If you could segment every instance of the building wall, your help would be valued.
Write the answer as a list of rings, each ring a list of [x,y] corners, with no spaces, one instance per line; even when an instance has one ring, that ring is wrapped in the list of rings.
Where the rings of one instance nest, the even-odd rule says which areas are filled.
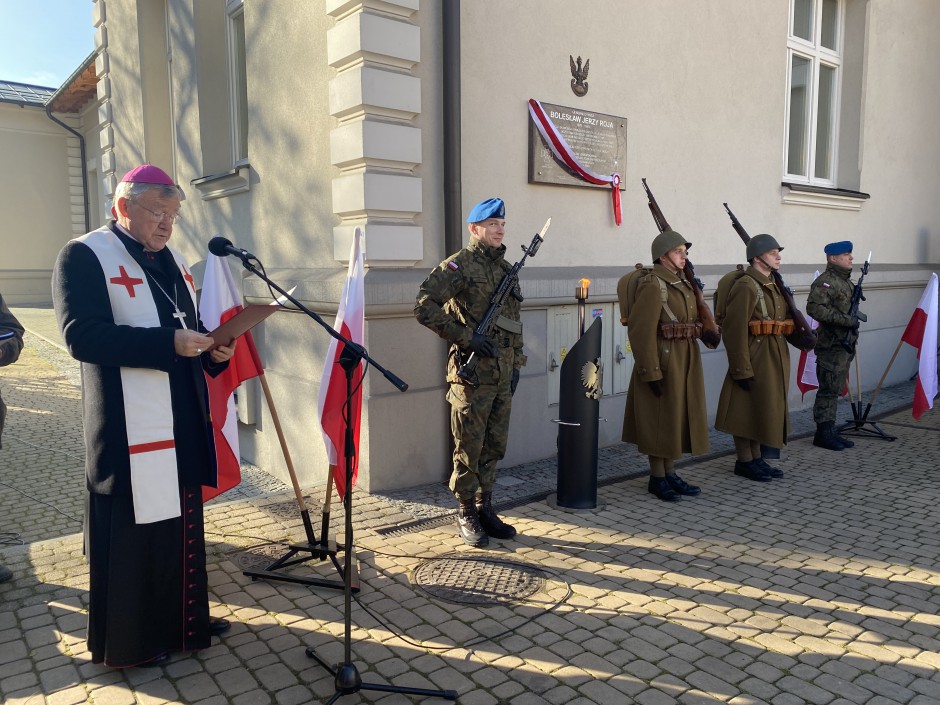
[[[884,0],[849,0],[851,70],[845,72],[840,186],[872,194],[848,210],[795,203],[782,178],[786,83],[787,2],[649,3],[590,0],[577,8],[557,0],[471,0],[461,5],[462,195],[464,213],[478,200],[498,194],[508,201],[510,260],[550,215],[553,221],[544,246],[522,272],[528,365],[516,397],[507,465],[555,454],[553,343],[579,277],[591,277],[591,304],[608,310],[609,354],[623,337],[613,306],[617,279],[637,261],[647,262],[654,229],[639,181],[647,177],[671,223],[694,242],[692,254],[708,290],[744,253],[721,205],[726,200],[751,232],[771,231],[785,244],[785,276],[802,303],[827,241],[852,238],[859,254],[875,249],[862,347],[864,388],[873,388],[938,257],[934,240],[940,217],[936,168],[940,142],[926,117],[937,113],[936,96],[925,95],[940,50],[927,40],[940,25],[940,10],[926,0],[897,5]],[[373,367],[367,375],[360,456],[360,482],[370,491],[443,480],[449,468],[447,407],[443,399],[444,344],[411,317],[415,291],[429,269],[447,255],[444,236],[441,4],[416,0],[271,0],[245,3],[249,121],[248,160],[235,164],[230,153],[224,0],[163,0],[169,62],[148,68],[140,90],[141,56],[155,60],[160,42],[138,43],[135,5],[97,0],[96,20],[109,57],[101,135],[104,191],[123,170],[172,144],[173,163],[166,165],[188,192],[174,242],[192,262],[203,261],[208,238],[219,233],[260,257],[275,280],[330,323],[336,313],[353,228],[367,231],[367,346],[376,360],[410,384],[401,395]],[[628,135],[622,227],[613,225],[608,191],[527,184],[528,98],[627,117]],[[258,329],[256,336],[301,484],[325,480],[327,467],[315,412],[328,336],[302,313],[279,313]],[[251,382],[240,394],[242,456],[286,477],[270,415]],[[622,391],[603,398],[601,444],[618,443],[625,399]],[[709,409],[713,415],[726,365],[723,351],[705,353]],[[570,91],[569,54],[591,59],[590,92],[580,99]],[[147,120],[147,111],[159,109],[160,73],[166,73],[172,121]],[[264,301],[270,294],[253,276],[243,282],[248,301]],[[912,355],[904,351],[887,382],[905,379],[912,372]],[[147,0],[147,17],[162,14]]]
[[[0,107],[0,149],[4,167],[0,176],[0,197],[6,222],[0,233],[0,284],[5,300],[11,304],[51,302],[50,280],[52,264],[62,244],[75,234],[74,218],[82,217],[78,140],[48,118],[43,109],[2,103]],[[76,192],[73,176],[80,186]],[[76,121],[66,118],[74,127]]]

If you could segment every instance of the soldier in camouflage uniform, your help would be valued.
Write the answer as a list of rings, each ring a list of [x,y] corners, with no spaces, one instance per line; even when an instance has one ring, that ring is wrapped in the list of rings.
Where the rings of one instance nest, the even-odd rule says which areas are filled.
[[[845,384],[854,353],[848,352],[841,344],[847,336],[853,350],[858,336],[859,323],[867,320],[867,316],[860,312],[854,318],[848,315],[854,288],[850,278],[853,262],[852,243],[848,241],[829,243],[824,249],[827,259],[827,269],[812,283],[807,305],[807,313],[819,322],[818,339],[815,349],[817,364],[818,389],[813,411],[817,429],[813,442],[817,447],[838,451],[854,446],[853,442],[837,433],[835,427],[838,397]]]
[[[0,367],[14,363],[18,358],[23,346],[23,340],[24,328],[10,311],[0,294]],[[0,564],[0,584],[12,578],[12,571]],[[2,437],[6,408],[1,397],[0,400],[0,437]]]
[[[445,260],[431,272],[420,288],[414,311],[417,320],[450,343],[446,379],[449,384],[447,399],[451,406],[451,429],[454,440],[453,469],[450,486],[458,501],[457,531],[467,544],[478,547],[487,546],[489,538],[508,539],[516,535],[515,529],[501,520],[493,510],[492,498],[497,462],[504,457],[507,444],[512,395],[518,383],[521,367],[525,365],[519,299],[510,295],[500,314],[494,339],[473,332],[488,309],[492,295],[512,265],[503,260],[507,248],[502,244],[505,224],[505,207],[502,199],[492,198],[477,204],[468,217],[470,240],[466,247]],[[477,372],[479,386],[475,387],[457,376],[458,368],[471,352],[479,357]]]

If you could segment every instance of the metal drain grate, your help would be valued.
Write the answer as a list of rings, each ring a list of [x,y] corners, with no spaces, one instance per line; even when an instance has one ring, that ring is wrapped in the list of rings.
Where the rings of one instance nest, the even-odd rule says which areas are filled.
[[[546,576],[540,569],[525,564],[484,557],[461,556],[442,557],[425,561],[416,568],[412,575],[412,583],[431,597],[452,603],[482,605],[521,601],[540,591],[545,584]]]

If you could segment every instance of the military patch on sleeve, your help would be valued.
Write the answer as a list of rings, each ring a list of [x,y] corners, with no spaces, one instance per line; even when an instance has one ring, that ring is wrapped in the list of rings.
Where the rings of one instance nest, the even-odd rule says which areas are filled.
[[[830,288],[830,284],[826,282],[823,282],[822,285],[825,288]]]
[[[455,271],[459,270],[459,265],[454,261],[448,261],[447,266],[451,269]]]

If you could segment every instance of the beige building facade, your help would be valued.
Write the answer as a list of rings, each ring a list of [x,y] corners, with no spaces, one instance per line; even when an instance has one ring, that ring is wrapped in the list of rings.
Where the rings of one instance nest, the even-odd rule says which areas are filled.
[[[0,151],[3,167],[0,171],[0,206],[3,210],[5,223],[0,232],[0,290],[10,305],[45,303],[51,302],[50,281],[51,266],[61,246],[71,238],[83,234],[90,225],[98,226],[104,219],[103,208],[96,208],[101,200],[97,191],[98,123],[94,90],[94,59],[93,55],[58,89],[4,81],[0,80]]]
[[[372,369],[366,377],[360,455],[360,482],[371,492],[444,480],[450,470],[448,412],[443,396],[444,344],[411,317],[415,293],[427,272],[466,240],[465,216],[474,202],[497,195],[507,202],[509,260],[552,217],[544,246],[522,271],[527,365],[515,401],[507,465],[555,455],[559,365],[577,336],[574,289],[581,276],[591,279],[589,317],[603,317],[605,371],[600,445],[618,443],[632,357],[616,309],[616,280],[637,262],[648,263],[655,229],[639,179],[647,178],[671,224],[693,242],[691,254],[709,296],[721,275],[745,257],[721,203],[727,202],[751,233],[772,232],[785,247],[783,274],[802,304],[828,241],[852,239],[859,262],[873,249],[861,346],[863,388],[874,388],[930,275],[940,264],[940,137],[933,118],[940,113],[935,68],[940,62],[940,6],[930,0],[734,0],[720,3],[527,0],[96,0],[93,15],[98,49],[95,176],[99,210],[104,211],[123,171],[146,160],[173,174],[187,194],[174,243],[192,263],[205,260],[207,240],[218,233],[259,257],[271,277],[331,323],[337,307],[352,233],[357,226],[366,230],[366,345],[372,355],[410,385],[403,395]],[[315,322],[299,313],[280,312],[257,329],[256,337],[302,485],[324,481],[328,468],[315,410],[328,338]],[[532,132],[528,99],[623,119],[627,138],[614,166],[622,179],[622,226],[614,223],[609,188],[541,183],[529,167]],[[256,385],[248,382],[239,395],[242,453],[246,459],[286,478],[272,421]],[[722,350],[704,354],[709,411],[713,414],[727,362]],[[905,380],[914,371],[913,351],[903,350],[886,382]],[[261,302],[269,296],[263,282],[249,277],[243,281],[246,300]],[[25,257],[39,272],[49,269],[57,244]],[[590,62],[585,89],[571,74],[575,56]],[[585,155],[591,140],[581,137],[571,147]],[[803,404],[794,384],[790,407]]]

